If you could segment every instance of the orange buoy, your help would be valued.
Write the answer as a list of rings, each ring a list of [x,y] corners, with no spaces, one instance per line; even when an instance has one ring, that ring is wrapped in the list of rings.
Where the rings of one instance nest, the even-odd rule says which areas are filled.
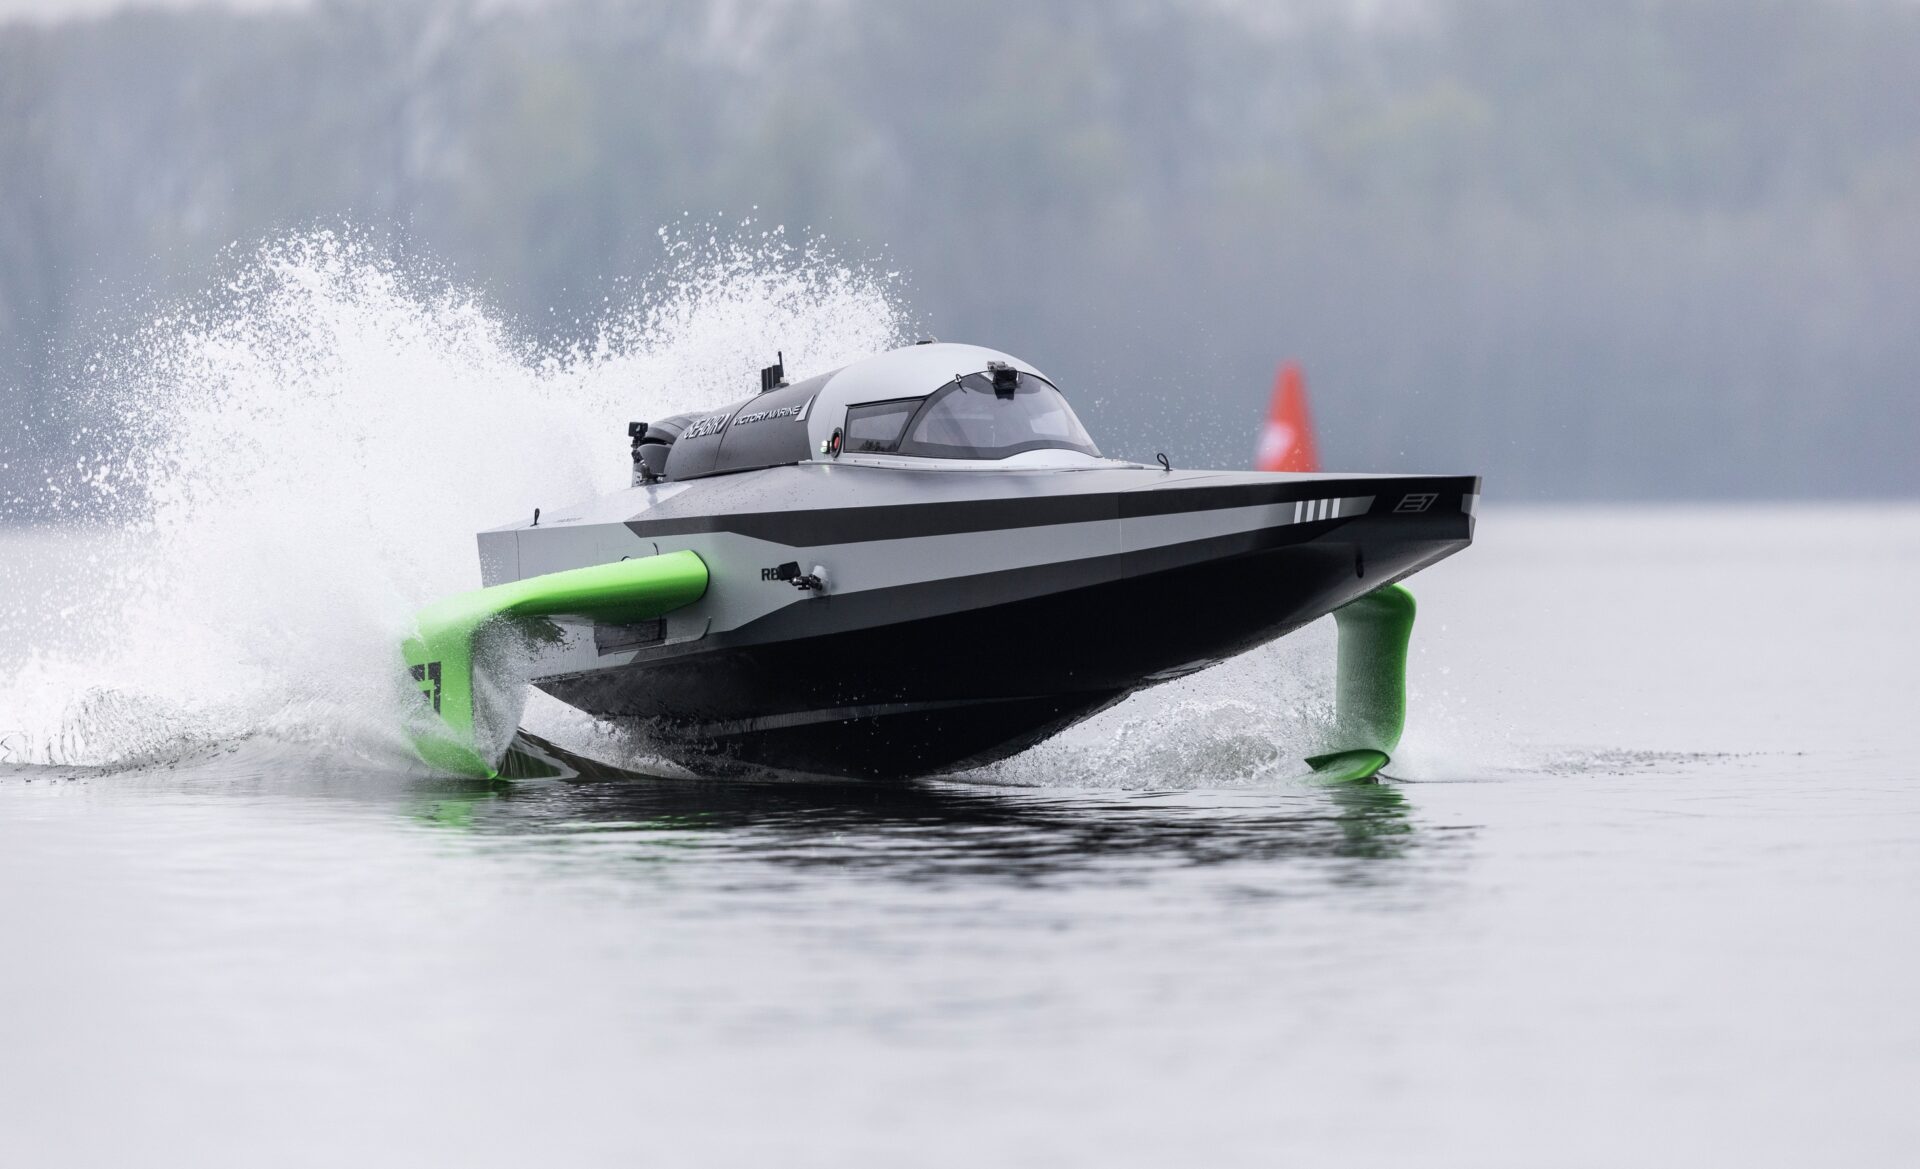
[[[1280,367],[1267,418],[1261,434],[1255,460],[1255,469],[1261,471],[1316,472],[1320,470],[1316,445],[1306,401],[1303,378],[1297,362],[1287,361]]]

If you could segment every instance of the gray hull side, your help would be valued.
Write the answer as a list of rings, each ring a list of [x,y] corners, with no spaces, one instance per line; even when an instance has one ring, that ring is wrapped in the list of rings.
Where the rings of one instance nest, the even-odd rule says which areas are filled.
[[[838,637],[1072,594],[1125,582],[1285,548],[1319,550],[1293,554],[1301,573],[1324,574],[1329,557],[1361,568],[1346,591],[1272,586],[1219,599],[1236,607],[1247,630],[1277,635],[1382,582],[1389,567],[1403,576],[1468,543],[1478,482],[1470,477],[1318,476],[1158,471],[1130,468],[979,473],[917,472],[839,465],[804,465],[622,492],[543,523],[481,534],[487,582],[690,548],[708,563],[713,582],[704,600],[644,629],[610,631],[580,624],[541,657],[534,679],[550,690],[568,692],[597,712],[678,717],[765,714],[766,692],[746,686],[740,710],[718,711],[709,695],[691,712],[640,679],[641,670],[792,641],[830,648]],[[825,590],[805,593],[774,577],[779,565],[823,570]],[[845,659],[816,667],[856,678],[873,670],[867,663]],[[930,672],[940,668],[938,643],[917,648]],[[1154,593],[1127,592],[1129,607]],[[1017,661],[1019,646],[994,647]],[[968,636],[992,636],[989,621]],[[1268,573],[1291,572],[1282,559]]]
[[[807,464],[620,492],[533,525],[517,525],[480,534],[484,584],[691,548],[708,563],[713,582],[704,601],[668,618],[667,640],[776,636],[764,619],[799,605],[834,609],[833,599],[929,581],[990,577],[1017,569],[1054,564],[1064,587],[1094,582],[1117,554],[1195,545],[1216,537],[1303,524],[1337,524],[1368,513],[1384,493],[1388,508],[1398,503],[1406,483],[1450,484],[1455,506],[1470,480],[1152,471],[1132,468],[964,473]],[[770,576],[787,562],[826,569],[824,593],[804,593]],[[541,675],[610,664],[576,644],[541,661]],[[1194,503],[1173,512],[1152,505],[1186,496]],[[1262,493],[1292,497],[1254,501]],[[1071,571],[1086,562],[1088,575]]]

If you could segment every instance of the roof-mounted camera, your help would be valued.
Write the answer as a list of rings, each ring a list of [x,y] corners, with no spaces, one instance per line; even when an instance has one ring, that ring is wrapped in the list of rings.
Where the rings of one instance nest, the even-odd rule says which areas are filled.
[[[987,366],[994,392],[997,397],[1012,397],[1017,391],[1021,373],[1008,363],[999,361],[988,361]]]

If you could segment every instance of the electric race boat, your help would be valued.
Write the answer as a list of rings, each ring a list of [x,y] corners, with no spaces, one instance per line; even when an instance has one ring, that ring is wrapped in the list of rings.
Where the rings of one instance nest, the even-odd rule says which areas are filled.
[[[763,371],[759,394],[722,410],[629,426],[634,477],[629,489],[477,536],[484,588],[428,606],[404,655],[431,708],[412,727],[420,754],[439,769],[490,777],[565,773],[570,760],[518,728],[527,683],[600,718],[637,725],[657,752],[699,773],[758,767],[856,777],[908,778],[989,762],[1022,750],[1144,688],[1195,672],[1334,612],[1340,637],[1335,741],[1309,763],[1325,776],[1365,779],[1386,763],[1399,738],[1413,598],[1396,582],[1470,544],[1480,480],[1464,475],[1346,475],[1186,471],[1103,458],[1057,386],[1030,364],[975,345],[920,343],[789,384],[780,364]]]

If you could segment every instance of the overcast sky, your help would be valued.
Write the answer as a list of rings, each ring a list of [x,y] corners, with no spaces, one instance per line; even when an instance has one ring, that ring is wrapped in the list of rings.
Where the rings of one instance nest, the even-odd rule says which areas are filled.
[[[248,8],[283,7],[306,2],[306,0],[0,0],[0,21],[19,19],[36,19],[49,20],[75,16],[93,15],[125,7],[178,7],[218,5],[233,8]]]
[[[142,7],[150,8],[221,7],[240,9],[257,9],[300,6],[313,0],[0,0],[0,23],[15,20],[57,20],[65,18],[93,16],[123,8]],[[1406,9],[1417,11],[1422,0],[1346,0],[1347,7],[1362,18],[1389,16]],[[1274,7],[1273,0],[1193,0],[1199,4],[1213,4],[1229,7],[1244,7],[1248,15],[1258,17]],[[1319,3],[1325,0],[1290,0],[1295,6]],[[529,2],[525,0],[504,0],[508,3]]]

